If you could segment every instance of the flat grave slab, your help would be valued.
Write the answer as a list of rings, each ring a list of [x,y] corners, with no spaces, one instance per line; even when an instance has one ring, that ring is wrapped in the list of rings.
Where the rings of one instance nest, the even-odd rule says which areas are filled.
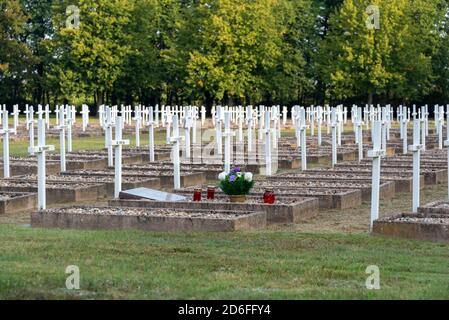
[[[20,212],[32,211],[32,210],[36,209],[37,205],[37,193],[28,193],[10,192],[0,191],[0,214],[10,214]]]
[[[50,209],[34,213],[31,217],[31,225],[35,228],[49,228],[95,230],[119,230],[134,229],[146,231],[165,232],[223,232],[262,229],[266,227],[266,212],[239,212],[220,210],[189,210],[181,208],[174,209],[148,208],[102,207],[67,207],[69,208]]]
[[[157,201],[174,202],[178,202],[185,201],[186,197],[174,194],[152,189],[144,188],[134,188],[136,189],[126,190],[120,193],[120,199],[141,199]]]

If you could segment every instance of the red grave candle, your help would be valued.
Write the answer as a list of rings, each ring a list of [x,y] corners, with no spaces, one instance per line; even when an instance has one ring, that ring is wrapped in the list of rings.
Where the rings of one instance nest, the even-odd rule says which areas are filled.
[[[209,186],[207,190],[207,199],[210,200],[214,200],[215,198],[215,187],[211,186]]]
[[[264,193],[263,197],[264,203],[267,204],[274,204],[276,200],[276,198],[274,192],[272,190],[268,190]]]
[[[194,192],[193,197],[193,201],[199,202],[201,201],[202,191],[201,189],[195,189]]]

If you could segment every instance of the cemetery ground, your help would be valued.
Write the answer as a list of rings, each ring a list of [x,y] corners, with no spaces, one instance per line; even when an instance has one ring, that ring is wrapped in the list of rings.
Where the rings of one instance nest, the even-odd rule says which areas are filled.
[[[30,220],[28,215],[0,217],[0,241],[2,248],[0,259],[0,299],[110,299],[356,299],[449,299],[449,244],[393,239],[372,236],[367,233],[369,217],[369,204],[365,203],[361,208],[344,211],[324,211],[307,223],[295,225],[277,225],[263,231],[227,233],[154,233],[134,231],[67,231],[32,229],[25,225]],[[80,268],[81,290],[76,292],[65,290],[65,267],[74,264]],[[371,264],[380,267],[381,290],[367,290],[365,268]],[[382,212],[407,209],[410,203],[409,195],[399,194],[393,201],[382,204]],[[443,185],[423,190],[423,203],[444,198],[446,189]]]
[[[449,299],[449,243],[443,243],[385,238],[368,234],[371,203],[365,202],[360,208],[340,210],[322,210],[315,217],[299,224],[270,225],[266,230],[225,233],[166,233],[131,231],[90,231],[35,229],[29,228],[30,220],[29,213],[0,216],[0,299],[383,299]],[[393,199],[381,201],[381,216],[393,212],[410,211],[411,194],[397,193]],[[421,204],[447,198],[447,184],[426,186],[421,195]],[[80,268],[81,290],[70,291],[65,288],[66,266],[75,265]],[[74,150],[104,148],[104,138],[100,136],[73,139]],[[365,283],[368,276],[365,271],[371,264],[380,268],[380,290],[367,290]],[[27,141],[11,143],[11,156],[26,156]],[[165,143],[165,132],[160,131],[155,134],[156,145]],[[96,201],[75,204],[96,205],[107,204]],[[294,130],[283,131],[283,136],[294,136]],[[47,143],[58,146],[58,139],[48,139]]]
[[[322,211],[315,217],[304,223],[273,225],[262,231],[226,233],[162,233],[131,231],[86,231],[31,229],[29,214],[0,216],[0,241],[2,248],[0,259],[0,299],[235,299],[449,299],[449,244],[384,238],[368,234],[370,207],[368,202],[356,209]],[[407,211],[411,202],[411,194],[397,194],[392,201],[381,201],[381,213]],[[65,268],[70,265],[78,265],[81,276],[81,291],[65,290]],[[365,283],[367,276],[365,269],[372,264],[380,268],[381,290],[366,290]],[[425,188],[422,192],[422,203],[445,199],[447,191],[445,184]],[[100,203],[84,203],[96,206]]]

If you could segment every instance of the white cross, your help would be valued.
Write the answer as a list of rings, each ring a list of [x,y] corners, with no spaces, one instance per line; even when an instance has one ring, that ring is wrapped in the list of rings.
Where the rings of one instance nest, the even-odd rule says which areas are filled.
[[[323,107],[319,106],[317,108],[317,113],[318,129],[317,127],[318,132],[317,136],[318,140],[318,146],[321,146],[322,144],[322,132],[321,128],[322,124],[322,108]]]
[[[447,147],[447,153],[448,169],[449,167],[449,128],[447,128],[447,135],[448,135],[447,139],[444,143],[444,146]],[[446,116],[447,115],[448,117],[448,121],[449,119],[449,106],[447,106]],[[449,182],[448,184],[448,200],[449,198]],[[448,172],[448,183],[449,181],[449,170],[447,170]],[[448,124],[449,126],[449,122],[447,122]]]
[[[114,163],[115,171],[115,176],[114,183],[115,181],[114,195],[116,199],[118,199],[122,190],[122,149],[124,145],[130,145],[130,140],[124,140],[122,136],[123,118],[121,116],[116,118],[115,131],[116,138],[111,143],[114,148],[115,152],[115,165]]]
[[[15,132],[16,135],[17,133],[17,128],[19,125],[19,116],[20,112],[19,107],[18,105],[14,105],[13,108],[13,113],[11,114],[14,118],[13,123],[13,128]]]
[[[303,108],[299,110],[300,116],[300,128],[301,150],[301,166],[303,171],[307,170],[307,156],[306,152],[307,148],[307,142],[306,138],[307,128],[305,116],[305,111]],[[313,119],[314,115],[310,117]],[[313,120],[310,121],[313,122]]]
[[[83,104],[82,107],[82,112],[81,110],[82,118],[82,128],[83,132],[85,132],[88,124],[89,124],[89,108],[88,106]]]
[[[173,118],[173,136],[170,140],[171,143],[173,143],[172,154],[173,163],[174,167],[174,189],[180,189],[181,187],[180,172],[180,161],[179,156],[180,146],[180,142],[182,138],[179,134],[179,124],[178,115],[176,114]]]
[[[153,117],[155,124],[154,122],[154,126],[159,127],[159,112],[160,114],[159,106],[160,105],[156,104],[155,108],[154,119]],[[150,121],[150,119],[147,120]]]
[[[385,150],[382,149],[381,138],[381,124],[379,121],[375,121],[372,126],[373,150],[368,150],[368,157],[372,159],[372,184],[371,207],[371,211],[370,228],[372,231],[373,222],[379,218],[379,200],[380,180],[381,162],[381,158],[385,156]]]
[[[444,107],[441,106],[441,107],[438,106],[437,112],[435,116],[436,119],[438,119],[438,124],[437,128],[438,134],[438,141],[439,149],[442,150],[443,148],[443,133],[444,115]]]
[[[74,117],[73,109],[72,111],[72,106],[67,105],[65,108],[66,108],[66,115],[67,135],[67,151],[68,153],[72,152],[73,149],[72,144],[72,126],[74,122],[73,115]]]
[[[247,106],[246,109],[247,109],[246,112],[247,120],[246,118],[247,124],[247,132],[248,148],[247,146],[248,153],[248,157],[249,159],[253,151],[253,121],[254,121],[253,117],[253,113],[252,106]]]
[[[107,148],[108,152],[108,166],[111,167],[113,166],[113,158],[112,137],[112,125],[113,127],[112,120],[112,110],[108,107],[106,107],[106,112],[105,110],[106,115],[105,117],[103,129],[105,130],[105,147]]]
[[[331,114],[331,118],[332,138],[332,167],[334,167],[337,163],[337,127],[338,125],[337,120],[336,109],[334,108],[332,108]]]
[[[1,131],[0,129],[0,134],[3,138],[3,166],[4,164],[3,177],[5,178],[9,178],[10,176],[10,164],[9,143],[9,137],[10,133],[14,134],[16,133],[15,129],[9,129],[9,124],[8,111],[4,110],[0,113],[2,113],[2,120],[3,126]]]
[[[166,144],[170,144],[171,142],[171,125],[173,120],[173,116],[171,113],[169,108],[167,109],[166,110]]]
[[[99,122],[101,127],[104,127],[105,123],[104,122],[104,116],[105,112],[104,109],[104,105],[100,105],[99,108],[98,112],[99,118]]]
[[[134,121],[135,119],[135,127],[136,143],[136,147],[139,148],[140,146],[140,133],[142,118],[141,111],[141,107],[139,106],[135,106],[134,112],[135,114]]]
[[[155,161],[154,146],[154,126],[155,124],[153,120],[153,107],[149,107],[148,117],[148,121],[145,125],[149,127],[149,148],[150,162],[154,162]]]
[[[206,118],[206,108],[203,106],[201,106],[201,125],[204,126]]]
[[[191,122],[192,122],[191,111],[190,107],[184,111],[184,127],[185,147],[185,154],[186,160],[190,162],[191,158],[191,144],[190,129],[192,125]]]
[[[242,106],[239,106],[237,110],[238,131],[238,140],[241,144],[243,141],[243,124],[244,116],[242,108]]]
[[[45,156],[47,151],[54,151],[54,145],[46,145],[45,132],[45,123],[43,119],[38,119],[38,145],[34,147],[30,147],[28,150],[31,155],[37,154],[38,176],[38,210],[46,210],[46,165]]]
[[[363,158],[363,129],[362,112],[362,108],[358,108],[356,109],[357,115],[357,120],[356,122],[357,130],[358,154],[358,158],[359,162],[361,162]]]
[[[426,149],[426,141],[427,131],[426,133],[427,127],[426,114],[425,107],[423,107],[420,119],[421,123],[422,123],[421,128],[421,140],[422,150],[425,151]]]
[[[413,145],[409,146],[409,151],[413,152],[413,196],[412,194],[413,201],[412,212],[416,213],[418,209],[420,202],[420,154],[423,147],[420,143],[420,119],[415,119],[413,123],[414,124],[413,133]]]
[[[34,113],[33,108],[31,105],[25,112],[27,116],[27,125],[26,123],[27,128],[29,131],[29,147],[31,151],[34,147],[34,125],[36,122],[34,119]],[[32,150],[29,154],[33,155]]]
[[[221,157],[222,155],[222,129],[222,115],[223,111],[221,106],[217,106],[216,113],[215,125],[216,129],[216,143],[215,141],[216,147],[216,154]]]
[[[265,175],[267,176],[271,176],[272,174],[272,166],[271,145],[271,141],[270,137],[271,133],[270,124],[271,126],[271,121],[268,109],[265,115],[265,124],[264,128],[265,138],[265,158],[266,166]]]
[[[287,120],[288,111],[286,106],[283,106],[283,112],[282,110],[283,118],[283,126],[286,126]]]
[[[235,136],[235,133],[231,131],[231,123],[230,118],[231,116],[230,111],[228,111],[224,113],[225,120],[225,132],[222,134],[225,138],[225,143],[224,164],[224,172],[229,173],[231,169],[231,159],[232,137]]]
[[[408,127],[407,129],[408,122],[407,111],[407,107],[403,107],[402,112],[401,122],[402,124],[402,129],[403,147],[403,154],[407,154],[408,150]]]
[[[59,130],[60,136],[60,171],[65,173],[66,169],[66,163],[65,142],[65,130],[67,129],[67,125],[65,123],[65,117],[64,108],[60,108],[59,111],[59,125],[54,128],[58,130]]]

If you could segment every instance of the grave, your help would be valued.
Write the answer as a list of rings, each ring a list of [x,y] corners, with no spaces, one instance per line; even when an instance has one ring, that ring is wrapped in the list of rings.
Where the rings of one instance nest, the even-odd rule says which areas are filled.
[[[46,204],[59,204],[75,202],[97,200],[103,198],[104,194],[104,185],[79,182],[78,183],[60,182],[48,182],[45,184],[46,196]],[[38,192],[38,182],[35,180],[5,179],[0,181],[0,192],[7,192],[35,193]]]
[[[0,215],[5,214],[10,214],[19,212],[23,212],[30,211],[36,209],[37,205],[37,193],[28,193],[10,192],[0,191]]]
[[[64,208],[44,210],[31,215],[31,224],[33,228],[49,228],[91,230],[126,230],[133,229],[145,231],[164,232],[225,232],[262,229],[266,227],[266,213],[262,212],[213,210],[192,210],[177,208],[166,209],[162,208],[131,208],[109,207],[70,207]]]
[[[449,216],[447,211],[442,208],[447,207],[449,204],[445,203],[434,206],[435,211],[431,210],[417,213],[404,213],[392,215],[386,218],[375,220],[373,226],[373,234],[378,235],[400,238],[405,238],[409,239],[433,241],[449,241]]]
[[[174,180],[174,176],[172,171],[163,171],[155,170],[157,171],[139,170],[132,170],[121,173],[123,178],[128,177],[155,178],[160,178],[161,188],[173,188]],[[206,179],[206,175],[201,172],[196,172],[186,171],[181,173],[180,178],[181,187],[192,186],[200,184],[205,183]],[[113,169],[108,169],[104,170],[77,170],[65,172],[64,175],[73,175],[90,177],[103,176],[114,176],[115,173]]]
[[[50,183],[85,183],[98,185],[99,189],[98,194],[99,198],[109,197],[113,197],[115,185],[113,176],[95,176],[87,177],[89,176],[60,174],[58,175],[47,175],[46,181]],[[148,188],[160,188],[160,178],[132,177],[124,177],[122,181],[123,190],[132,189],[141,187]],[[37,179],[36,175],[27,175],[23,176],[14,177],[15,180],[32,181]],[[99,185],[103,185],[101,189]]]
[[[269,190],[273,190],[277,197],[284,198],[317,198],[319,201],[319,207],[325,209],[345,209],[359,207],[362,203],[362,194],[360,190],[346,189],[343,190],[327,188],[318,188],[314,189],[304,188],[297,188],[293,189],[289,188],[286,189],[278,187],[273,187]],[[257,183],[251,192],[249,196],[253,196],[262,199],[266,189],[259,187]],[[189,196],[193,195],[194,190],[200,186],[195,187],[190,187],[178,190],[177,193]],[[215,192],[220,196],[224,195],[220,189]],[[208,186],[201,186],[205,190]]]
[[[178,202],[168,201],[125,200],[125,199],[108,201],[110,206],[132,207],[155,208],[162,208],[171,209],[182,208],[192,210],[224,210],[234,212],[251,211],[266,212],[268,224],[285,223],[298,223],[306,221],[318,212],[319,204],[319,200],[314,198],[303,198],[277,197],[275,204],[264,204],[261,196],[248,196],[245,203],[231,203],[228,196],[221,194],[217,194],[214,200],[207,199],[207,193],[202,191],[202,201],[198,202],[192,200],[192,192],[185,192],[186,200]]]

